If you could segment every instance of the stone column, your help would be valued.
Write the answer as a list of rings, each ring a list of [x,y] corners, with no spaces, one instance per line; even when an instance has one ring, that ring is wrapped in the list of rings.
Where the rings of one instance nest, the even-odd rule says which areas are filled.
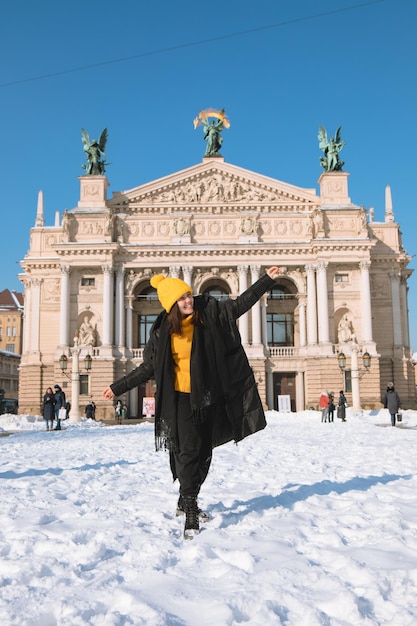
[[[252,308],[252,345],[259,345],[262,343],[261,334],[261,316],[260,303],[258,300]],[[260,270],[260,266],[254,266],[250,265],[251,275],[251,284],[255,283],[259,278]]]
[[[391,285],[392,307],[393,336],[393,341],[394,347],[401,347],[403,342],[402,341],[401,315],[400,302],[400,277],[398,272],[392,271],[394,272],[390,272]]]
[[[192,277],[193,271],[193,267],[191,266],[182,266],[182,269],[184,280],[191,288],[193,288]]]
[[[116,319],[115,323],[116,331],[116,345],[122,348],[125,344],[125,324],[124,301],[124,271],[123,267],[118,267],[116,275]]]
[[[329,343],[329,323],[328,300],[327,273],[328,261],[322,261],[324,260],[318,262],[317,267],[317,291],[318,313],[318,319],[319,341],[320,344],[325,343]]]
[[[262,342],[265,347],[269,346],[268,345],[267,324],[267,303],[268,297],[266,293],[260,298],[261,314],[261,320],[262,338]]]
[[[370,280],[369,269],[371,264],[369,260],[362,260],[359,264],[361,275],[360,274],[361,286],[361,301],[362,323],[362,342],[373,342],[372,333],[372,322],[371,299]]]
[[[317,309],[316,294],[315,271],[315,266],[311,264],[305,266],[307,277],[307,340],[309,345],[313,345],[317,344]]]
[[[133,302],[135,296],[131,295],[127,297],[127,302],[128,302],[126,310],[126,342],[128,350],[132,350],[133,346]]]
[[[169,269],[169,273],[170,277],[177,278],[179,278],[180,271],[181,267],[179,266],[170,266]]]
[[[69,345],[69,316],[70,294],[70,265],[61,265],[61,287],[60,310],[60,339],[59,343],[62,348],[67,348]]]
[[[296,374],[296,411],[303,411],[305,408],[305,404],[304,381],[304,372],[298,371]]]
[[[104,265],[102,268],[104,281],[103,279],[103,346],[111,346],[113,343],[113,331],[112,333],[114,314],[113,291],[113,284],[114,280],[113,275],[113,269],[111,265]]]
[[[299,347],[306,347],[306,305],[305,296],[298,295],[298,299],[299,303],[298,307],[299,313]]]
[[[248,342],[248,314],[246,313],[239,318],[239,331],[241,336],[242,344],[247,346]],[[247,278],[247,274],[248,266],[244,265],[237,267],[239,279],[239,294],[242,294],[248,287]]]
[[[267,380],[266,378],[267,390],[267,405],[269,410],[274,410],[275,408],[274,398],[273,379],[273,372],[267,370],[266,374]]]

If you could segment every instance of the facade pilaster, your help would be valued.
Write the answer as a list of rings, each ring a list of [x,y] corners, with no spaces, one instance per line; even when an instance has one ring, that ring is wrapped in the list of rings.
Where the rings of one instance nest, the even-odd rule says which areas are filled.
[[[410,343],[409,326],[408,319],[409,321],[408,308],[408,299],[407,286],[405,278],[401,276],[400,286],[402,319],[403,337],[404,348],[410,348]]]
[[[402,341],[401,315],[400,304],[400,277],[398,272],[390,272],[391,287],[392,305],[393,338],[393,343],[394,347],[401,347],[403,342]]]
[[[252,308],[252,345],[259,345],[262,343],[261,334],[261,310],[260,303],[258,300]],[[250,265],[251,277],[251,284],[253,284],[259,279],[260,271],[260,266]]]
[[[239,279],[239,294],[242,294],[248,287],[248,275],[247,277],[248,265],[241,265],[237,267]],[[248,314],[246,313],[239,318],[239,331],[241,336],[242,344],[247,345],[249,340],[248,327]]]
[[[113,292],[114,277],[112,265],[102,265],[103,277],[103,346],[111,346],[113,343],[113,333],[112,333],[114,313]]]
[[[125,344],[125,323],[124,300],[124,271],[123,267],[118,267],[116,274],[116,311],[115,309],[116,317],[115,321],[116,335],[116,345],[122,348]]]
[[[31,334],[30,331],[31,309],[31,280],[27,278],[24,282],[25,287],[24,296],[24,304],[23,327],[23,340],[22,353],[24,354],[30,352],[30,338]]]
[[[305,266],[307,279],[307,340],[309,345],[313,345],[317,344],[317,309],[316,292],[315,271],[315,267],[312,263]]]
[[[66,349],[69,345],[69,317],[70,295],[70,265],[61,265],[61,286],[60,309],[60,341],[59,341],[61,348]]]
[[[329,324],[328,299],[327,276],[328,261],[321,260],[317,264],[317,291],[318,313],[318,319],[319,341],[320,344],[325,344],[329,343]]]
[[[372,318],[371,301],[370,278],[369,270],[370,268],[370,261],[366,260],[362,260],[359,264],[360,269],[361,289],[361,298],[362,320],[362,338],[363,342],[373,342],[372,329]]]
[[[298,371],[296,374],[296,406],[295,411],[303,411],[305,408],[305,404],[304,381],[304,372]]]
[[[39,344],[40,328],[40,295],[41,285],[44,279],[38,278],[34,278],[32,281],[32,304],[31,331],[31,352],[39,353],[40,348]]]

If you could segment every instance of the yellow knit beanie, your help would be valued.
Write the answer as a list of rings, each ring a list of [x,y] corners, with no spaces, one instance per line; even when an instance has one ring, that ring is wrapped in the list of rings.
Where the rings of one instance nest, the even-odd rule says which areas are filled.
[[[157,290],[158,298],[164,309],[169,313],[174,304],[186,293],[192,293],[191,287],[181,279],[170,277],[166,277],[161,274],[153,275],[150,281],[151,285]]]

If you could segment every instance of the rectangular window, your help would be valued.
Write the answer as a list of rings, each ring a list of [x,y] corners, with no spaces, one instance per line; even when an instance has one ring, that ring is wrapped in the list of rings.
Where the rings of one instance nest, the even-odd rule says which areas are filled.
[[[269,346],[294,346],[294,324],[293,315],[289,314],[267,313],[267,342]]]
[[[138,347],[143,348],[149,339],[150,333],[151,328],[157,317],[157,315],[139,315],[139,338]]]
[[[6,344],[6,351],[10,352],[15,353],[15,345],[13,344]]]
[[[89,395],[89,375],[87,374],[80,374],[80,395]]]
[[[349,281],[349,274],[345,273],[335,274],[335,282],[338,283],[348,283]]]
[[[95,278],[91,277],[82,277],[81,280],[81,285],[84,286],[95,286]]]
[[[9,326],[7,326],[6,333],[7,337],[11,337],[11,327]]]
[[[351,370],[344,370],[345,392],[351,393],[352,391],[352,383]]]
[[[17,336],[16,329],[16,328],[14,325],[12,328],[12,336],[15,337]]]

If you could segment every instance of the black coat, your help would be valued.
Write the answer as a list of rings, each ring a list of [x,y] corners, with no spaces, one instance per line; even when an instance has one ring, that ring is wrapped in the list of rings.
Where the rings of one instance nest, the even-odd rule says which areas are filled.
[[[265,427],[266,423],[264,412],[254,376],[241,342],[236,320],[250,309],[266,291],[274,287],[275,281],[266,274],[234,300],[219,301],[209,296],[195,296],[194,307],[200,310],[204,329],[211,334],[211,340],[217,353],[222,355],[221,366],[227,377],[227,389],[217,404],[212,416],[213,431],[212,446],[215,447],[232,440],[237,442]],[[118,396],[152,378],[156,380],[157,390],[155,400],[155,432],[157,439],[164,434],[161,424],[168,422],[167,416],[175,410],[174,391],[174,373],[170,349],[170,338],[167,327],[167,315],[164,310],[158,317],[151,330],[150,338],[144,349],[143,362],[134,370],[111,385],[112,392]],[[194,338],[191,360],[191,379],[193,382],[193,368]]]
[[[53,393],[46,393],[43,398],[43,416],[45,420],[53,420],[55,416],[55,398]]]
[[[384,400],[384,408],[388,408],[391,415],[397,413],[401,406],[400,398],[398,394],[393,387],[388,389],[387,390]]]

